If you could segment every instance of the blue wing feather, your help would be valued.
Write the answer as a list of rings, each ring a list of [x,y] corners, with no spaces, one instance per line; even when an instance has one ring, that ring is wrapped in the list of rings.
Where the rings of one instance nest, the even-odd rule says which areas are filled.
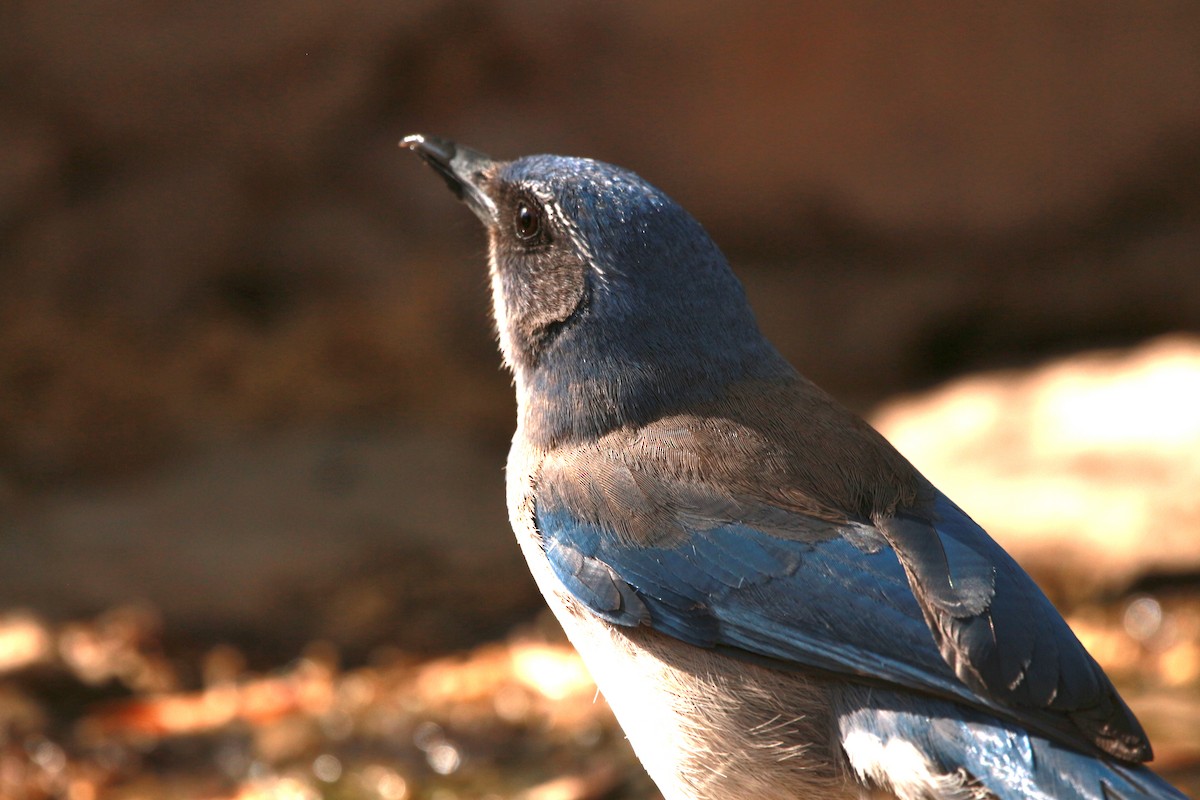
[[[797,542],[736,523],[708,524],[674,545],[642,546],[631,543],[563,508],[537,507],[536,520],[550,565],[567,591],[599,617],[619,626],[647,625],[694,646],[731,648],[773,661],[859,677],[917,691],[912,696],[881,688],[870,689],[870,702],[855,705],[838,715],[843,738],[858,730],[880,739],[901,738],[947,775],[962,770],[1002,800],[1029,797],[1116,800],[1141,797],[1183,797],[1148,769],[1095,758],[1077,738],[1028,711],[1014,710],[965,684],[942,656],[898,552],[857,526],[820,522],[832,534]],[[1047,602],[1040,594],[1011,606],[993,604],[990,617],[975,615],[958,645],[983,665],[987,678],[1008,677],[1013,669],[996,642],[1014,642],[1033,697],[1053,696],[1055,687],[1073,685],[1059,671],[1073,664],[1069,647],[1058,647],[1054,625],[1018,614],[1021,602]],[[949,589],[965,585],[969,597],[961,603],[945,602],[939,608],[965,614],[979,603],[972,596],[988,571],[977,553],[964,545],[961,526],[948,537],[943,556]],[[1089,669],[1074,692],[1083,698],[1094,690]],[[1004,590],[1004,563],[991,567]],[[1050,662],[1044,669],[1030,669],[1032,661]],[[1022,726],[1032,722],[1041,735],[1031,733]],[[819,521],[807,520],[808,531]]]
[[[603,619],[618,625],[646,624],[696,646],[729,647],[787,664],[853,675],[965,702],[1022,722],[1077,746],[1116,740],[1135,754],[1146,742],[1112,725],[1118,717],[1140,735],[1137,723],[1054,608],[1023,571],[969,517],[936,490],[927,511],[906,510],[882,520],[874,527],[858,522],[834,522],[776,508],[753,507],[753,526],[686,508],[670,512],[668,527],[684,532],[653,545],[622,535],[590,513],[569,507],[561,493],[547,492],[536,504],[536,520],[550,564],[568,592]],[[662,508],[632,508],[645,521],[662,517]],[[684,495],[702,499],[702,490],[693,484]],[[712,502],[706,508],[733,509],[728,502]],[[636,505],[636,496],[622,496],[625,503]]]
[[[559,553],[569,552],[610,565],[615,576],[629,585],[649,612],[649,625],[703,648],[724,645],[742,648],[754,654],[819,669],[890,680],[910,687],[967,697],[971,696],[938,654],[894,551],[885,548],[869,554],[841,537],[814,543],[783,540],[744,526],[728,524],[699,531],[675,547],[641,547],[624,544],[598,527],[582,522],[565,510],[538,510],[537,520],[551,564],[566,589],[597,615],[617,624],[640,624],[626,616],[614,615],[611,607],[597,606],[594,599],[605,587],[576,588],[590,576],[575,569],[580,559],[565,559]]]
[[[1059,614],[1023,570],[973,520],[941,493],[935,494],[927,518],[901,513],[880,522],[885,536],[895,544],[918,592],[926,619],[944,657],[962,681],[979,695],[1011,708],[1056,711],[1103,749],[1131,760],[1148,760],[1151,748],[1135,718]],[[945,561],[915,555],[933,539],[945,555]]]

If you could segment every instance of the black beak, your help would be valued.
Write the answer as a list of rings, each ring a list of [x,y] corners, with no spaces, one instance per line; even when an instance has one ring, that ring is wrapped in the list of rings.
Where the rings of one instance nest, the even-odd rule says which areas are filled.
[[[497,214],[495,204],[482,188],[495,162],[484,154],[436,136],[421,134],[413,134],[404,138],[399,145],[414,151],[427,164],[440,174],[452,191],[487,225],[495,224]]]

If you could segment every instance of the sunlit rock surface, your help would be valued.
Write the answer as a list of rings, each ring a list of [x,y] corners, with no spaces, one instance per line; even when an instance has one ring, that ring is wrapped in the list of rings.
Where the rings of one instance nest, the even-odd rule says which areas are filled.
[[[977,520],[1021,562],[1039,572],[1054,571],[1086,586],[1123,587],[1147,573],[1176,574],[1200,570],[1200,339],[1178,336],[1158,339],[1134,350],[1076,355],[1024,372],[996,372],[959,379],[928,393],[888,403],[871,420],[928,477]]]

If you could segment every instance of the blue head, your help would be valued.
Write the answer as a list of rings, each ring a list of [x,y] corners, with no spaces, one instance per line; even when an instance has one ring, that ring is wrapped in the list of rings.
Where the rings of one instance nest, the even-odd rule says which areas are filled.
[[[554,441],[596,435],[710,398],[731,381],[789,373],[789,368],[760,334],[740,285],[721,253],[699,224],[674,201],[630,171],[592,160],[543,155],[502,162],[434,137],[414,136],[404,141],[439,172],[488,227],[494,311],[506,364],[514,371],[525,434]]]

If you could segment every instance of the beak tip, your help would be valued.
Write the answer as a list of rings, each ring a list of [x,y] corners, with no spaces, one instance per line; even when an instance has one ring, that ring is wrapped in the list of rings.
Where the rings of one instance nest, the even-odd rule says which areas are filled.
[[[429,159],[448,165],[455,157],[459,148],[453,141],[437,136],[418,133],[405,136],[398,145],[412,151],[424,158]]]
[[[495,205],[481,187],[480,182],[485,170],[493,163],[490,158],[469,148],[459,146],[454,141],[437,136],[417,133],[406,136],[400,141],[399,146],[411,150],[440,175],[454,194],[463,201],[487,224],[495,219]]]
[[[410,150],[419,150],[426,146],[428,140],[438,138],[419,133],[415,133],[406,136],[400,141],[399,146]]]

